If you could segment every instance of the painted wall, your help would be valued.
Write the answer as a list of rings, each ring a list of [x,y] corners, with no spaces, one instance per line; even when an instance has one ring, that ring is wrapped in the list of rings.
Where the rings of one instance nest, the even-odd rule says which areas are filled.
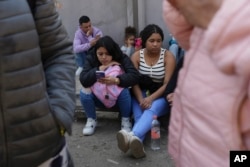
[[[67,31],[68,31],[71,40],[73,40],[75,32],[79,24],[78,21],[79,17],[83,15],[88,15],[92,21],[92,25],[99,27],[103,31],[104,35],[110,35],[119,45],[123,45],[124,32],[124,28],[129,25],[135,26],[139,32],[148,24],[154,23],[159,25],[164,31],[165,37],[169,36],[165,25],[162,19],[162,0],[57,0],[58,10],[60,14]],[[165,42],[167,38],[164,41],[164,46],[166,46],[166,42]]]
[[[163,20],[162,13],[162,0],[149,0],[145,1],[146,5],[145,6],[145,10],[149,12],[146,12],[146,24],[150,24],[152,23],[156,24],[161,27],[164,33],[164,38],[163,45],[166,47],[168,47],[168,42],[170,38],[169,33],[165,24]]]

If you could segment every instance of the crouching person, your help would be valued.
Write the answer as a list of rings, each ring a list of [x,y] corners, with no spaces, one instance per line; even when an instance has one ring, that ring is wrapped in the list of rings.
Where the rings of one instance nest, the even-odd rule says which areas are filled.
[[[128,56],[124,55],[120,49],[118,44],[109,36],[104,36],[98,40],[93,50],[92,54],[88,55],[85,62],[82,73],[80,75],[80,81],[83,87],[83,88],[80,92],[80,97],[81,103],[85,111],[87,117],[87,121],[85,126],[83,129],[83,135],[92,135],[94,132],[97,124],[96,107],[103,108],[107,108],[118,107],[121,117],[121,129],[125,130],[129,132],[132,126],[130,121],[131,111],[131,96],[129,88],[130,87],[138,83],[139,79],[139,74],[137,70],[136,70]],[[97,70],[102,72],[105,74],[103,76],[97,75]]]

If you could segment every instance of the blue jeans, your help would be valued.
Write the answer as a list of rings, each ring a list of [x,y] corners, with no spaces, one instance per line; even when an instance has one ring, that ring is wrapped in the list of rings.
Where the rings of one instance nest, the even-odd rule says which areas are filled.
[[[132,109],[134,117],[135,123],[133,128],[132,131],[136,137],[137,136],[142,141],[144,141],[145,136],[147,133],[147,132],[151,130],[151,125],[153,118],[154,114],[155,115],[158,117],[162,116],[170,112],[170,107],[168,103],[165,99],[164,97],[160,97],[152,102],[151,106],[152,107],[143,111],[140,106],[138,102],[135,98],[132,98]],[[146,94],[144,90],[143,93],[143,97],[146,97]]]
[[[81,52],[83,53],[78,53],[74,54],[76,55],[75,61],[76,59],[76,65],[79,67],[83,67],[86,56],[87,55],[86,52]]]
[[[102,108],[106,108],[102,102],[92,93],[88,94],[86,94],[81,91],[80,92],[80,100],[83,107],[87,116],[87,118],[91,118],[96,119],[96,107]],[[123,117],[130,117],[132,113],[131,108],[131,97],[130,92],[128,88],[124,88],[118,97],[118,98],[114,107],[119,109],[122,118]]]

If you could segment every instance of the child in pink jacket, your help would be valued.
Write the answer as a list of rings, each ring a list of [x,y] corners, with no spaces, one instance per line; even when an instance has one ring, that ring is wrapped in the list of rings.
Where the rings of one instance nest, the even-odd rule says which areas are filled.
[[[249,101],[250,91],[250,21],[250,0],[244,0],[237,1],[233,0],[191,0],[187,1],[179,0],[163,0],[163,16],[168,29],[176,38],[179,44],[187,51],[185,57],[184,65],[179,74],[177,86],[174,93],[174,98],[169,129],[169,137],[168,150],[174,160],[176,167],[229,167],[230,150],[250,150],[250,105]]]

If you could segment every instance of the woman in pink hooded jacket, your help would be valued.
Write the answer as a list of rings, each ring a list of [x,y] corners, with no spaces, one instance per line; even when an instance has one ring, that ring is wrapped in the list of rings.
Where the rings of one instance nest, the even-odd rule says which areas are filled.
[[[168,150],[174,160],[176,167],[229,167],[230,150],[250,150],[250,105],[249,101],[250,89],[250,0],[244,0],[237,1],[233,0],[191,0],[187,1],[179,0],[163,0],[163,16],[169,30],[186,51],[184,64],[179,74],[178,82],[174,94],[174,98],[169,129],[169,137]]]

